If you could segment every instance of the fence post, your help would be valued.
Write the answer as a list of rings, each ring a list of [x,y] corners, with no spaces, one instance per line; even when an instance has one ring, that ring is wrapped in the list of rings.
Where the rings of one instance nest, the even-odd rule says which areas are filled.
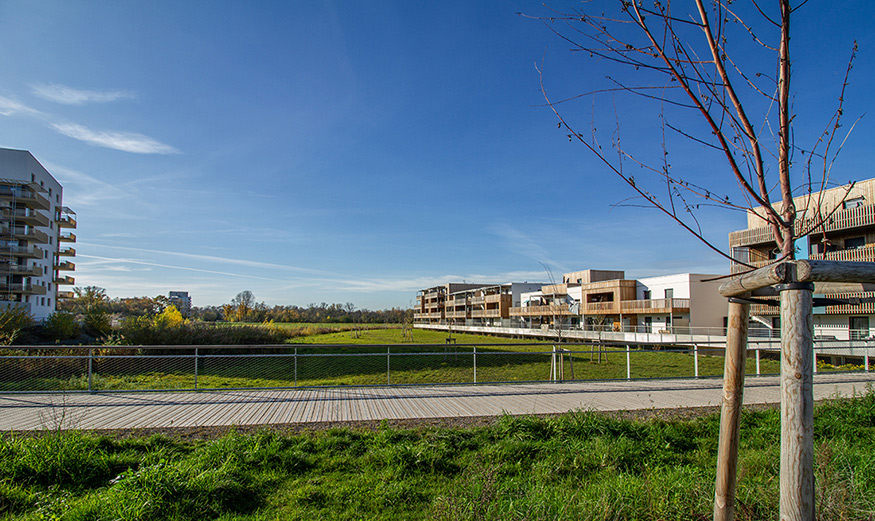
[[[869,372],[870,371],[869,366],[869,351],[871,348],[871,342],[867,340],[864,356],[864,360],[865,372]]]
[[[476,385],[477,381],[477,347],[476,344],[473,348],[473,364],[474,382]]]
[[[297,387],[298,377],[298,368],[297,351],[297,347],[295,347],[294,350],[294,386]]]
[[[627,371],[626,370],[627,375],[626,377],[628,381],[629,380],[631,379],[631,374],[630,347],[627,343],[626,348],[626,359]]]
[[[391,347],[387,345],[387,385],[391,385],[390,370],[390,353]]]
[[[198,387],[198,349],[199,348],[195,347],[194,358],[194,388],[197,389]]]
[[[756,368],[756,372],[757,376],[760,376],[761,372],[760,365],[760,350],[758,346],[755,350]]]
[[[699,377],[698,350],[698,344],[694,344],[694,377],[697,378]]]
[[[93,351],[90,347],[88,350],[88,392],[92,392],[92,384],[93,364],[92,366],[93,360]]]

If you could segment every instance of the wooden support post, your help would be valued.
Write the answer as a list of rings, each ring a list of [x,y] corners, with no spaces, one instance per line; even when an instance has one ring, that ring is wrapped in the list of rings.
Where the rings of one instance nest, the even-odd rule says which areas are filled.
[[[777,287],[781,295],[781,390],[782,394],[781,407],[780,495],[780,520],[785,521],[814,521],[813,428],[813,305],[812,301],[813,285],[806,283],[792,283]]]
[[[728,325],[724,369],[723,396],[719,437],[714,512],[714,521],[733,521],[735,517],[735,501],[738,447],[739,443],[740,415],[742,407],[750,304],[729,301],[728,310]]]

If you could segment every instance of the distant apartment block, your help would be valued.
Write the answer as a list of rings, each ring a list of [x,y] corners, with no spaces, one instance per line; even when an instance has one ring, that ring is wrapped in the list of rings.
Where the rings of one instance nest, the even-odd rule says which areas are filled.
[[[538,283],[472,284],[450,284],[419,290],[414,317],[415,323],[423,324],[511,327],[533,329],[595,329],[657,333],[708,327],[722,329],[726,314],[726,300],[718,294],[719,280],[708,281],[718,276],[689,273],[639,279],[626,279],[623,270],[585,270],[564,274],[561,283],[551,284]]]
[[[853,187],[845,186],[829,189],[819,193],[793,198],[797,209],[796,233],[802,236],[796,243],[797,259],[875,262],[875,178],[855,183]],[[815,336],[824,338],[834,337],[840,340],[867,338],[875,335],[875,303],[863,303],[829,306],[815,309]],[[729,243],[733,258],[750,266],[761,267],[774,262],[780,255],[771,230],[760,216],[763,213],[759,210],[747,212],[747,228],[729,234]],[[752,334],[770,334],[776,336],[780,330],[779,307],[753,305],[750,313],[755,322]],[[829,295],[833,297],[875,297],[875,292]],[[732,274],[750,269],[740,263],[732,262]],[[814,226],[821,216],[827,217],[823,226]]]
[[[168,293],[170,301],[184,317],[189,317],[191,310],[191,299],[188,292],[178,291],[172,291]]]
[[[511,317],[510,311],[513,306],[518,306],[523,292],[539,288],[542,283],[525,283],[484,284],[450,283],[420,290],[417,294],[414,310],[414,322],[426,324],[471,325],[506,326]]]
[[[63,188],[29,151],[0,148],[0,304],[6,307],[13,305],[24,307],[38,320],[44,319],[56,309],[58,299],[74,297],[69,289],[75,282],[70,273],[75,269],[74,260],[76,236],[73,232],[77,225],[75,213],[63,205]]]

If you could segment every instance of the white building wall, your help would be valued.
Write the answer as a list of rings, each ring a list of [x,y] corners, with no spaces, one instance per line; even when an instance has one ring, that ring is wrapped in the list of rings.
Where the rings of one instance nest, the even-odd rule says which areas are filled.
[[[825,338],[834,337],[838,340],[850,340],[850,316],[864,316],[868,317],[869,323],[869,335],[863,334],[864,337],[875,336],[875,315],[867,315],[863,314],[857,315],[821,315],[814,315],[814,331],[815,337],[821,337]]]
[[[510,293],[512,294],[512,307],[521,307],[524,300],[523,295],[533,292],[537,292],[540,293],[540,289],[543,283],[511,283]]]
[[[681,298],[690,299],[690,314],[681,316],[681,320],[688,323],[679,324],[677,319],[673,320],[674,325],[688,325],[694,328],[722,328],[727,309],[726,299],[719,294],[718,290],[721,280],[707,282],[703,280],[719,277],[718,275],[683,273],[670,275],[638,279],[638,283],[636,291],[638,299],[644,299],[644,290],[650,290],[650,299],[661,299],[666,298],[666,290],[672,290],[672,298]],[[666,328],[667,315],[655,315],[652,317],[654,328]],[[643,324],[643,316],[639,316],[639,325]]]

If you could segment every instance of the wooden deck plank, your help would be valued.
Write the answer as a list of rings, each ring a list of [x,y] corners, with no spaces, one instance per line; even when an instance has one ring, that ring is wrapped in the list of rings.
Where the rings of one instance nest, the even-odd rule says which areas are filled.
[[[0,431],[52,428],[109,429],[113,428],[271,424],[471,416],[550,413],[581,409],[608,410],[690,407],[719,404],[722,390],[720,379],[609,381],[562,383],[411,387],[339,388],[233,391],[66,394],[0,395]],[[875,382],[875,373],[830,374],[822,373],[815,378],[815,399],[866,392],[866,386]],[[780,396],[777,377],[750,377],[745,385],[745,404],[779,402]]]

